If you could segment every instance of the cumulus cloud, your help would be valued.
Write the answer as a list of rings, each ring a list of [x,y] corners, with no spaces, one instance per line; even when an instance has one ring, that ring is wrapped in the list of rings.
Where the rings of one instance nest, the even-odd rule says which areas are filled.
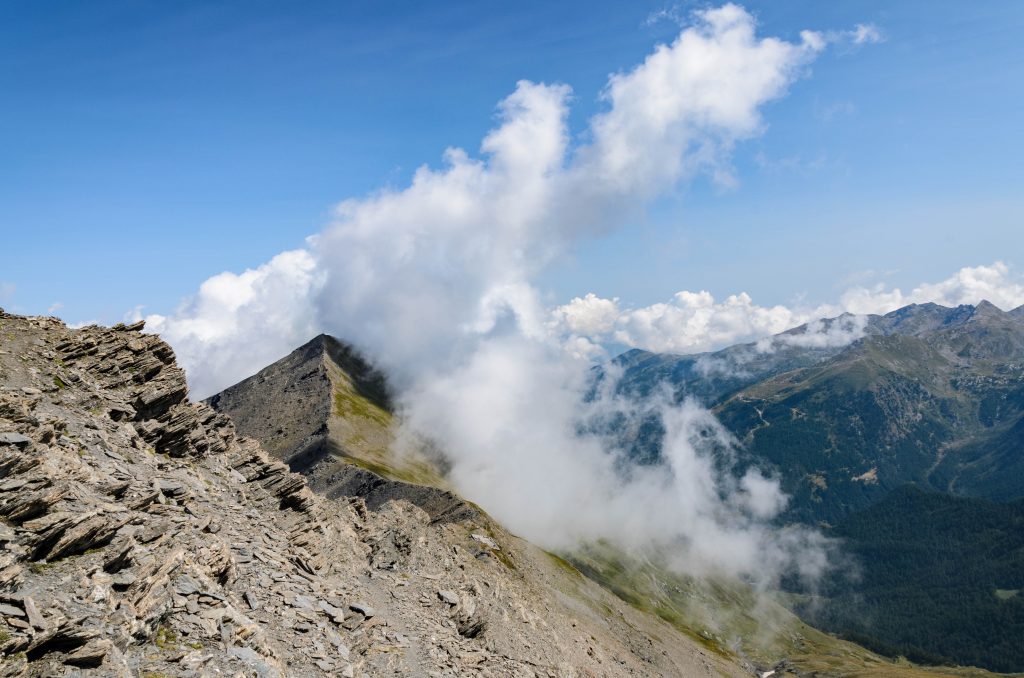
[[[695,293],[684,291],[677,293],[669,303],[631,310],[624,314],[613,335],[617,342],[632,346],[658,346],[650,350],[669,352],[684,349],[700,351],[735,342],[736,337],[757,337],[780,332],[793,326],[797,319],[792,310],[782,306],[764,307],[754,304],[750,296],[745,293],[730,296],[720,303],[716,303],[712,295],[705,291]]]
[[[909,304],[930,302],[952,307],[962,304],[976,304],[985,299],[1003,310],[1010,310],[1024,303],[1024,286],[1005,263],[997,261],[991,265],[963,268],[948,278],[936,283],[924,283],[905,293],[898,288],[888,289],[881,283],[871,287],[856,286],[842,294],[840,305],[843,309],[853,313],[868,313],[883,314]]]
[[[425,364],[442,370],[505,319],[512,318],[526,336],[545,335],[550,321],[529,281],[557,255],[582,236],[614,228],[649,199],[698,171],[726,178],[729,152],[737,141],[762,132],[761,105],[783,94],[824,44],[817,34],[805,30],[798,43],[756,36],[754,18],[736,4],[700,11],[671,44],[658,46],[638,67],[611,76],[602,96],[607,107],[590,121],[585,143],[571,147],[566,123],[570,90],[566,85],[523,82],[498,107],[500,124],[483,140],[478,158],[459,148],[447,149],[441,168],[421,167],[408,187],[342,202],[330,227],[310,239],[308,248],[239,275],[226,273],[205,282],[198,294],[170,317],[152,317],[151,326],[169,338],[187,364],[197,365],[191,378],[194,392],[201,397],[249,374],[266,356],[283,349],[298,332],[312,326],[337,332],[371,349],[401,374],[422,370]],[[245,357],[230,347],[250,317],[272,312],[264,344],[275,347]]]
[[[759,351],[771,351],[774,343],[805,346],[825,346],[842,345],[862,336],[864,322],[854,317],[835,323],[823,323],[820,318],[833,312],[835,307],[793,308],[782,305],[762,306],[755,303],[748,293],[738,293],[718,302],[708,291],[680,291],[670,301],[637,308],[621,308],[617,300],[602,299],[591,293],[552,310],[553,322],[559,331],[576,341],[584,339],[597,345],[611,343],[658,352],[675,353],[690,353],[714,350],[733,344],[764,339],[809,322],[805,332],[778,336],[775,340],[759,343]]]
[[[553,310],[554,322],[572,334],[593,336],[607,334],[613,330],[621,312],[618,305],[618,299],[602,299],[591,292],[582,297],[576,297],[567,304]]]
[[[784,345],[817,348],[843,346],[864,336],[868,314],[884,314],[910,304],[929,302],[951,307],[988,301],[1004,310],[1010,310],[1024,304],[1024,286],[1004,262],[986,266],[964,267],[943,281],[922,284],[905,293],[900,288],[890,288],[881,283],[869,287],[853,286],[846,290],[837,302],[813,306],[757,305],[748,293],[738,293],[718,302],[708,291],[676,293],[671,300],[637,308],[623,308],[617,299],[603,299],[593,294],[578,297],[552,311],[552,323],[575,344],[599,347],[606,344],[618,344],[650,351],[687,354],[715,350],[738,343],[755,342],[755,351],[768,352]],[[805,326],[801,332],[785,332],[797,326]]]
[[[215,384],[229,385],[239,376],[249,376],[253,365],[272,363],[316,334],[318,325],[313,312],[314,295],[322,286],[323,276],[309,252],[299,250],[281,253],[262,266],[237,274],[225,272],[206,280],[194,297],[185,301],[172,316],[150,315],[145,318],[148,330],[159,334],[171,344],[199,387],[208,389]]]
[[[616,330],[639,332],[640,322],[619,329],[616,300],[585,296],[552,315],[533,283],[538,273],[581,238],[622,226],[653,198],[699,172],[732,184],[730,154],[735,144],[765,130],[760,107],[783,94],[828,41],[808,30],[795,42],[757,36],[753,17],[735,4],[699,12],[670,44],[658,46],[638,67],[612,75],[602,95],[604,106],[580,136],[566,128],[571,91],[566,85],[522,81],[498,107],[498,123],[474,155],[456,147],[446,150],[442,167],[419,167],[409,186],[340,203],[331,224],[298,251],[285,253],[255,269],[212,277],[171,316],[150,316],[149,328],[168,339],[187,368],[195,396],[206,396],[248,375],[322,330],[354,342],[387,370],[399,386],[401,415],[409,430],[439,442],[450,462],[452,482],[516,531],[550,548],[569,548],[583,540],[607,538],[630,544],[658,544],[672,549],[681,563],[770,581],[795,562],[815,562],[804,550],[816,537],[778,533],[768,523],[786,501],[773,480],[757,474],[736,478],[718,462],[732,445],[710,414],[689,403],[677,408],[667,398],[643,404],[666,425],[665,463],[624,472],[620,451],[600,436],[580,434],[582,422],[623,408],[611,391],[587,400],[591,361],[602,349],[591,337]],[[771,308],[752,323],[756,331],[785,329]],[[724,338],[731,323],[746,323],[741,312],[708,325]],[[676,302],[699,310],[705,299]],[[749,297],[726,303],[751,307]]]
[[[723,184],[734,183],[728,157],[736,141],[758,134],[763,125],[759,107],[783,94],[801,70],[826,44],[820,34],[805,30],[797,44],[773,38],[756,38],[753,18],[741,7],[730,4],[698,14],[698,24],[681,32],[672,45],[661,45],[635,70],[611,76],[604,97],[611,107],[592,121],[593,143],[580,152],[580,166],[590,192],[606,199],[625,195],[654,195],[695,171],[708,170]]]

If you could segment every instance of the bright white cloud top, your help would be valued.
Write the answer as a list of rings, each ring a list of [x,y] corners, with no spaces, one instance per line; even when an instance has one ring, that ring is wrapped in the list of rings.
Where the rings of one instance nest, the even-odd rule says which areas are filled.
[[[988,266],[965,267],[941,282],[921,284],[905,294],[898,288],[888,289],[881,283],[871,287],[852,287],[842,294],[838,302],[811,307],[776,305],[768,307],[757,305],[749,294],[742,292],[717,302],[708,291],[679,291],[670,301],[639,308],[621,308],[617,299],[605,299],[589,293],[553,310],[556,331],[571,336],[570,342],[579,351],[581,346],[590,347],[588,353],[601,355],[600,344],[611,343],[658,352],[691,353],[713,350],[737,343],[754,341],[806,323],[847,313],[859,315],[886,313],[910,304],[933,303],[952,307],[986,300],[1007,311],[1024,304],[1024,286],[1001,261]],[[836,325],[829,334],[812,332],[800,336],[805,343],[813,341],[820,345],[843,345],[860,337],[861,333],[850,327]]]
[[[695,14],[695,24],[682,30],[672,44],[659,46],[638,67],[610,76],[604,95],[608,109],[592,118],[583,145],[571,146],[567,120],[570,87],[524,81],[498,106],[500,125],[483,139],[480,158],[454,147],[446,151],[443,168],[420,167],[409,187],[342,202],[333,224],[310,240],[307,250],[285,253],[255,270],[213,277],[171,317],[150,317],[150,327],[169,339],[190,369],[194,391],[201,396],[240,379],[305,340],[313,327],[334,331],[375,352],[401,374],[458,361],[475,337],[484,336],[508,315],[525,335],[537,337],[549,331],[548,311],[540,306],[532,280],[552,259],[579,238],[619,227],[649,200],[698,172],[710,172],[717,180],[730,183],[729,154],[736,142],[764,131],[760,107],[783,94],[831,39],[826,35],[804,30],[798,43],[756,36],[754,18],[741,7],[730,4]]]

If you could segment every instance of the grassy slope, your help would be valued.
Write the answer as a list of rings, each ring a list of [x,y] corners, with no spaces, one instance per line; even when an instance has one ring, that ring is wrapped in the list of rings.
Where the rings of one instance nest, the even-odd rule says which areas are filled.
[[[394,454],[395,426],[392,414],[359,393],[348,374],[332,362],[328,362],[328,373],[333,386],[333,411],[329,426],[331,435],[340,445],[345,452],[341,459],[387,478],[422,485],[426,485],[448,489],[444,478],[427,458],[415,451],[400,455]]]
[[[997,675],[981,669],[955,667],[921,667],[901,659],[887,659],[856,644],[839,639],[805,624],[772,596],[759,596],[741,584],[694,578],[674,573],[658,562],[633,558],[606,544],[597,544],[566,556],[578,569],[638,609],[658,616],[723,657],[747,661],[762,669],[774,667],[779,661],[786,660],[789,666],[812,675],[852,678],[922,678],[948,675],[977,678]]]
[[[714,408],[724,424],[741,438],[752,457],[770,462],[783,471],[783,488],[793,496],[791,516],[806,522],[835,524],[848,514],[870,505],[892,490],[910,481],[941,490],[970,485],[999,468],[1016,468],[1011,449],[1020,436],[1013,427],[1024,411],[1024,395],[1018,373],[1001,373],[998,361],[972,360],[967,368],[948,352],[915,337],[872,337],[822,365],[786,373],[742,390]],[[1002,474],[1007,497],[1020,489],[1019,476]]]

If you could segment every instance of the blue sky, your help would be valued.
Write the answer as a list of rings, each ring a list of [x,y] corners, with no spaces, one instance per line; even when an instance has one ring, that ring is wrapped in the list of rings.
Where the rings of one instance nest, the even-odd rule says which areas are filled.
[[[679,16],[704,5],[605,2],[321,3],[11,2],[0,2],[0,228],[3,236],[0,305],[20,312],[43,313],[59,301],[65,319],[115,322],[136,305],[166,315],[210,275],[259,265],[324,227],[334,203],[388,186],[403,187],[419,164],[438,165],[444,148],[458,145],[473,153],[494,121],[494,106],[523,78],[572,85],[571,129],[582,134],[609,73],[631,68],[680,29],[670,18],[648,21],[660,9]],[[846,30],[859,23],[875,24],[887,39],[880,44],[829,48],[791,87],[787,96],[764,106],[765,133],[738,145],[733,157],[737,186],[726,190],[703,177],[683,185],[613,235],[585,242],[559,259],[538,283],[555,304],[589,292],[641,305],[665,299],[678,290],[707,289],[718,296],[747,290],[762,304],[829,301],[874,270],[889,284],[906,287],[944,278],[959,268],[1003,260],[1015,270],[1024,267],[1024,130],[1024,6],[1017,2],[789,2],[744,4],[757,17],[759,33],[796,41],[801,29]]]

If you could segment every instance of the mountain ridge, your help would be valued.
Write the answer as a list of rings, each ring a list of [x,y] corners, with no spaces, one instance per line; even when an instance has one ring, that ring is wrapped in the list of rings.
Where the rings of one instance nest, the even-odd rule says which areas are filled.
[[[934,671],[896,665],[878,658],[867,651],[831,638],[803,624],[777,603],[763,600],[735,583],[699,581],[671,571],[650,556],[637,558],[606,544],[595,544],[577,550],[558,554],[593,580],[639,610],[660,617],[684,634],[709,648],[764,671],[790,671],[798,675],[838,676],[845,675],[875,676],[932,675]],[[287,356],[242,383],[246,388],[231,387],[232,398],[222,398],[218,403],[223,412],[235,407],[246,412],[255,403],[277,401],[282,390],[292,389],[302,372],[294,360]],[[402,473],[394,470],[395,456],[378,457],[373,468],[357,457],[356,452],[338,454],[330,463],[360,469],[369,475],[380,474],[377,481],[400,485]],[[287,415],[287,407],[263,411],[261,416],[270,420]],[[948,669],[954,675],[983,675],[970,669]],[[276,372],[285,365],[294,373],[290,379]],[[767,634],[757,630],[762,624],[778,630]],[[348,409],[349,415],[362,409],[356,406]],[[304,346],[289,355],[302,353]],[[325,383],[334,384],[329,374]],[[263,428],[274,432],[273,425]],[[282,459],[290,454],[283,450]]]
[[[393,396],[382,373],[367,362],[354,347],[322,333],[274,363],[204,401],[215,410],[230,416],[241,433],[259,440],[271,454],[305,476],[315,490],[329,497],[361,496],[373,510],[391,500],[404,499],[426,511],[435,520],[459,520],[479,515],[478,509],[452,493],[430,461],[411,452],[402,458],[389,453],[396,434],[391,412]]]
[[[774,351],[757,352],[757,344],[746,344],[694,356],[657,355],[631,351],[616,359],[623,372],[621,392],[642,399],[664,384],[671,387],[677,400],[694,396],[705,403],[741,442],[751,460],[764,460],[781,471],[786,491],[795,496],[804,521],[831,520],[906,482],[925,482],[937,489],[998,498],[1022,496],[1024,484],[1016,481],[1024,463],[1017,454],[1024,425],[1024,313],[1014,315],[987,302],[950,308],[932,304],[911,305],[881,316],[868,316],[863,335],[842,346],[822,347],[780,344],[779,337],[806,334],[809,324],[773,338]],[[659,439],[655,436],[635,442],[634,455],[641,460],[657,459]],[[838,504],[828,504],[827,494],[837,483],[845,488]],[[892,460],[891,468],[874,462]],[[871,482],[855,480],[867,473]]]
[[[633,348],[617,356],[611,362],[625,372],[620,390],[639,395],[650,393],[644,387],[644,382],[665,382],[681,387],[676,397],[687,395],[697,397],[712,405],[725,395],[757,381],[788,370],[811,366],[838,354],[861,339],[876,334],[917,336],[941,329],[958,327],[970,322],[980,323],[982,318],[1011,318],[1024,328],[1024,305],[1005,312],[983,299],[981,313],[972,305],[948,307],[933,303],[911,304],[882,315],[865,315],[864,335],[844,344],[820,347],[790,343],[785,340],[808,335],[816,326],[825,332],[844,320],[858,317],[851,314],[822,319],[795,327],[768,338],[772,342],[766,346],[763,340],[734,345],[715,351],[691,354],[657,353]]]
[[[844,345],[825,349],[783,344],[774,354],[758,355],[754,344],[724,349],[711,357],[725,363],[727,379],[694,368],[709,358],[629,354],[623,357],[625,393],[640,398],[667,385],[677,398],[702,398],[737,442],[740,465],[755,465],[775,475],[790,500],[779,522],[808,522],[836,538],[858,535],[849,545],[872,588],[864,590],[833,572],[828,584],[831,598],[804,609],[805,616],[887,652],[909,652],[938,661],[974,662],[1005,670],[1024,666],[1024,655],[986,631],[1000,619],[1005,627],[1019,628],[1021,613],[1013,599],[997,605],[992,590],[1018,589],[1010,578],[988,574],[973,559],[982,557],[978,544],[950,530],[944,538],[914,544],[917,559],[905,557],[912,540],[893,541],[882,525],[900,525],[899,510],[914,512],[936,522],[921,526],[921,534],[939,534],[943,525],[966,525],[962,515],[990,515],[985,501],[1020,501],[1024,494],[1024,309],[1005,311],[985,301],[975,306],[912,305],[865,321],[865,335]],[[660,444],[657,427],[648,425],[627,449],[641,463],[657,463]],[[928,513],[912,502],[892,503],[909,484],[934,493],[946,510]],[[1015,541],[1011,520],[996,521],[983,541],[990,550]],[[946,600],[960,618],[973,620],[968,629],[950,630],[941,609],[921,603],[928,600]],[[926,582],[917,577],[931,555],[942,556],[945,570],[935,568]],[[977,591],[977,582],[957,574],[976,571],[992,591]],[[752,356],[753,370],[743,373],[742,359]],[[966,546],[960,550],[943,548],[957,539]],[[902,626],[885,625],[885,619],[904,619]],[[944,594],[929,595],[928,587],[941,587]],[[777,334],[770,346],[781,344]]]
[[[304,479],[267,454],[256,440],[238,435],[229,418],[188,399],[186,381],[169,346],[154,335],[141,334],[142,325],[70,329],[55,319],[0,314],[0,548],[0,676],[140,676],[256,675],[264,677],[406,675],[470,676],[569,675],[750,675],[735,659],[711,652],[657,618],[639,612],[556,559],[502,530],[486,517],[439,521],[407,500],[388,500],[373,509],[357,494],[331,499],[312,492]]]

